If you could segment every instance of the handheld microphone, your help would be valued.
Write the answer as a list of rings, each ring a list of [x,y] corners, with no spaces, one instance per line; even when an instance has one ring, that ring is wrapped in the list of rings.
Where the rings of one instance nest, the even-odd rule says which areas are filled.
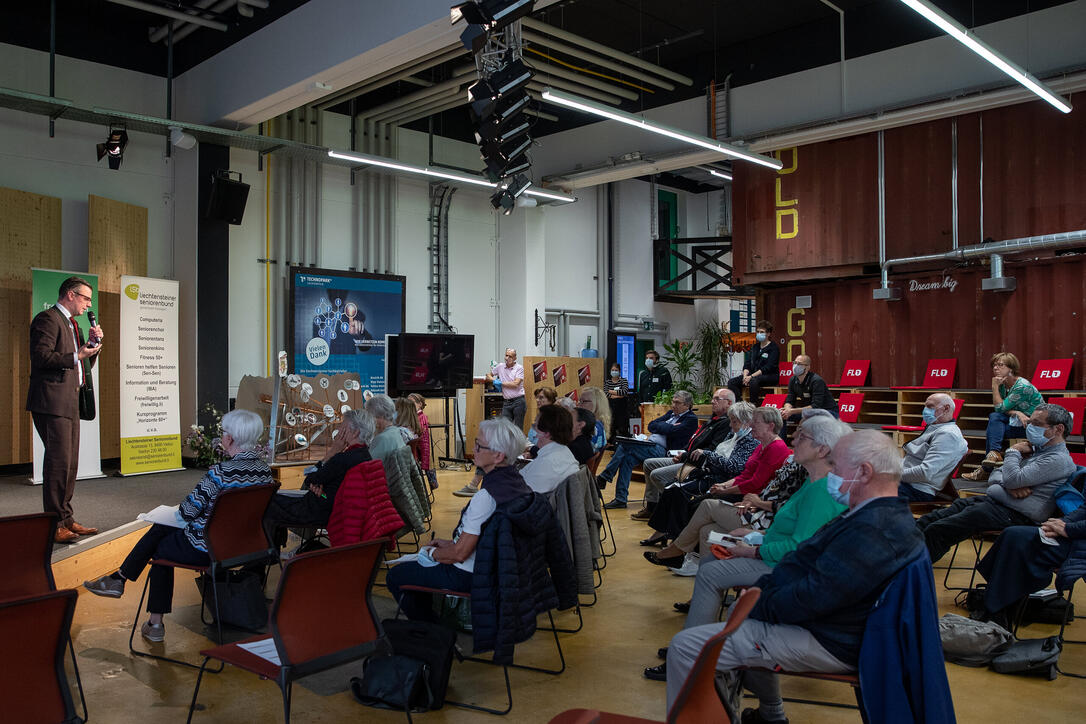
[[[96,336],[92,331],[87,342],[87,347],[98,347],[99,341]],[[91,327],[97,326],[95,315],[93,311],[88,310],[87,314],[89,323]]]

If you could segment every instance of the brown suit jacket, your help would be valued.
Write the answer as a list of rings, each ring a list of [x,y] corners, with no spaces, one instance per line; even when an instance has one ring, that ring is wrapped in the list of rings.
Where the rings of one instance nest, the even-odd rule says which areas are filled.
[[[31,323],[29,345],[31,369],[26,408],[29,412],[49,414],[74,419],[79,419],[78,391],[79,387],[79,373],[75,365],[76,346],[71,333],[71,322],[54,306],[37,314]],[[96,360],[96,355],[83,362],[87,374]],[[80,346],[84,341],[82,331],[76,326]]]

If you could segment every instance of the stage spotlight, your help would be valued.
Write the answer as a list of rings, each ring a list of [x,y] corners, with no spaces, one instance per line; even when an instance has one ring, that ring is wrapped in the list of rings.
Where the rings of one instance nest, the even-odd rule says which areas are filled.
[[[507,126],[500,123],[484,123],[475,134],[476,143],[480,145],[491,143],[504,144],[528,132],[530,125],[526,119],[522,118],[509,123]]]
[[[500,29],[528,15],[532,11],[535,0],[474,0],[453,5],[450,10],[450,20],[452,25],[463,19],[470,24],[483,26],[485,30],[492,31]]]
[[[495,93],[495,97],[500,99],[522,88],[530,81],[534,74],[534,69],[522,60],[518,59],[509,63],[491,75],[488,80]]]
[[[506,187],[506,190],[512,195],[514,199],[520,197],[532,184],[531,180],[524,174],[517,174]]]
[[[128,142],[128,137],[125,129],[111,129],[106,142],[97,144],[97,158],[99,162],[104,157],[108,157],[108,162],[110,169],[116,170],[120,168],[124,152]]]
[[[525,153],[520,156],[514,157],[507,161],[499,157],[487,158],[484,159],[486,166],[481,173],[492,183],[500,183],[503,179],[528,170],[532,164]]]
[[[491,204],[496,209],[501,209],[503,214],[507,216],[511,214],[516,205],[516,201],[512,194],[507,190],[503,189],[491,196]]]
[[[507,94],[498,101],[490,97],[482,98],[471,103],[469,107],[471,118],[476,123],[493,122],[503,123],[514,116],[526,107],[530,99],[526,91],[522,91],[515,93]]]

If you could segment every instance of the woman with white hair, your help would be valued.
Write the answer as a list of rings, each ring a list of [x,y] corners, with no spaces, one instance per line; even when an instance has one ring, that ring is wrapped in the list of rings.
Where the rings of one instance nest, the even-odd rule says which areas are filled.
[[[397,449],[406,447],[399,429],[396,424],[397,420],[397,413],[395,405],[390,396],[383,394],[376,394],[364,403],[364,409],[373,416],[376,433],[369,447],[371,457],[378,460],[385,461],[389,454]]]
[[[513,464],[526,445],[525,435],[506,418],[491,418],[480,423],[475,439],[474,462],[484,473],[480,488],[461,513],[460,519],[451,539],[436,539],[420,551],[417,561],[394,564],[387,577],[388,590],[409,619],[435,621],[430,596],[401,590],[405,584],[458,591],[471,591],[476,547],[484,526],[500,505],[504,505],[523,496],[532,496],[532,491]]]
[[[117,572],[83,584],[89,591],[100,596],[118,598],[122,596],[127,581],[136,581],[150,561],[159,558],[186,564],[206,566],[210,563],[204,533],[210,513],[219,494],[227,489],[272,483],[271,471],[264,459],[259,440],[264,428],[261,418],[255,413],[245,410],[233,410],[222,417],[222,445],[228,458],[212,466],[180,505],[176,514],[179,527],[154,524],[136,544]],[[152,566],[149,574],[148,621],[142,625],[141,634],[147,641],[160,642],[164,640],[163,614],[171,612],[174,572],[172,567]]]

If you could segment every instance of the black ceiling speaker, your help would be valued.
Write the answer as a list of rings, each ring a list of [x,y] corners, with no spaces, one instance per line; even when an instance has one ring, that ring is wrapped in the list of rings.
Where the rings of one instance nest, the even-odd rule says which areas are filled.
[[[220,170],[213,176],[209,200],[205,217],[209,219],[224,221],[234,225],[241,225],[250,188],[248,184],[242,183],[240,173],[224,170]],[[230,178],[232,174],[236,174],[237,179]]]

